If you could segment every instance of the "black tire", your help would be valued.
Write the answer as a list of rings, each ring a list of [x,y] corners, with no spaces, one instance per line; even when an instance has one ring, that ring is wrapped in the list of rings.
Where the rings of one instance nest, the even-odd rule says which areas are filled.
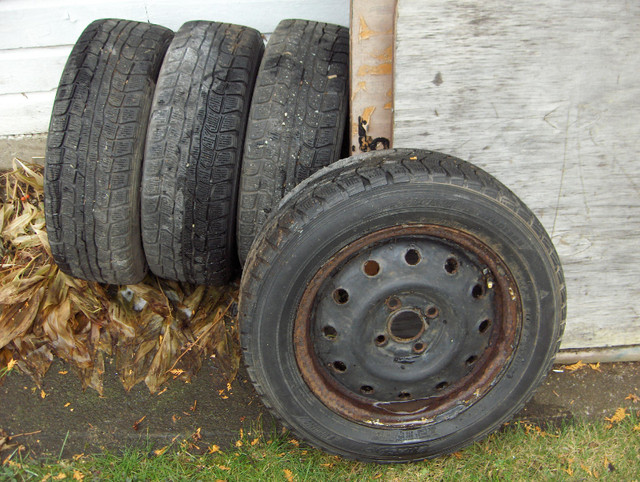
[[[139,195],[141,168],[149,110],[158,72],[165,52],[173,35],[171,31],[160,26],[125,20],[106,19],[93,22],[84,30],[72,51],[64,69],[55,98],[47,142],[45,169],[45,213],[48,236],[53,257],[63,272],[85,280],[115,284],[133,284],[142,280],[147,270],[140,236]]]
[[[317,173],[293,190],[266,224],[250,251],[241,285],[239,315],[245,363],[256,388],[266,404],[283,423],[312,445],[350,458],[383,462],[416,460],[454,451],[496,430],[526,403],[547,373],[558,348],[566,314],[566,293],[561,265],[551,241],[536,217],[514,194],[487,173],[461,160],[434,152],[400,149],[363,154],[341,161]]]
[[[277,27],[268,42],[259,71],[249,117],[245,144],[238,205],[238,249],[240,261],[244,262],[252,242],[271,211],[275,208],[284,195],[296,185],[321,168],[339,159],[348,111],[348,29],[336,25],[300,20],[283,20]]]
[[[187,22],[180,28],[170,46],[159,76],[149,124],[143,175],[141,212],[143,229],[142,235],[145,252],[151,271],[162,278],[201,284],[218,285],[227,282],[237,257],[235,240],[237,191],[245,128],[255,78],[264,47],[260,33],[254,29],[230,24],[201,21]]]

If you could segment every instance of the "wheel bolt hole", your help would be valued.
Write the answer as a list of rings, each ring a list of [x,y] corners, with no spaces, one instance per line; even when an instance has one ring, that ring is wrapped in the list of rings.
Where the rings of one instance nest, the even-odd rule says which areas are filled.
[[[394,296],[388,298],[386,302],[387,305],[390,310],[395,310],[401,307],[401,303],[400,299]]]
[[[449,257],[445,262],[444,268],[447,273],[451,274],[455,274],[458,270],[459,264],[456,258],[452,257]]]
[[[325,338],[332,340],[336,338],[337,336],[337,331],[334,327],[330,326],[325,326],[323,329],[323,334]]]
[[[364,263],[363,269],[366,275],[372,277],[377,275],[380,271],[380,267],[379,263],[373,260],[369,260]]]
[[[482,321],[478,327],[478,331],[481,333],[485,333],[489,328],[491,324],[491,321],[487,319],[486,319]]]
[[[341,361],[334,361],[332,365],[335,370],[342,373],[346,371],[347,369],[347,367],[345,363]]]
[[[435,386],[435,389],[439,391],[444,389],[449,386],[448,382],[444,381],[439,383]]]
[[[424,351],[426,347],[424,343],[420,342],[416,342],[413,347],[413,351],[417,353],[420,353]]]
[[[370,395],[374,393],[374,388],[368,385],[364,385],[360,387],[361,394],[362,393],[366,395]]]
[[[421,258],[420,252],[416,249],[413,249],[413,248],[408,250],[405,254],[405,260],[408,265],[412,265],[412,266],[416,265],[420,262]]]
[[[430,318],[435,318],[438,316],[439,312],[438,308],[437,307],[432,305],[432,306],[427,307],[426,312],[426,316]]]
[[[403,392],[405,391],[398,393],[398,398],[402,400],[406,400],[410,398],[411,396],[409,392]]]
[[[375,343],[379,346],[381,346],[385,344],[387,340],[386,336],[381,334],[375,338]]]
[[[473,298],[478,299],[484,296],[485,292],[483,286],[480,284],[476,284],[472,289],[471,293]]]
[[[468,357],[466,361],[466,365],[469,366],[473,365],[476,362],[478,357],[474,355],[472,355]]]
[[[339,304],[344,304],[348,302],[349,298],[349,294],[346,290],[342,288],[337,288],[333,293],[333,297],[335,302]]]

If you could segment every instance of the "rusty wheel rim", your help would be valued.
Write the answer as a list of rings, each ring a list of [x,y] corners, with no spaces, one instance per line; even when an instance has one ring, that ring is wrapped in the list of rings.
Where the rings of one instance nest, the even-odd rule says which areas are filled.
[[[516,283],[505,263],[489,246],[470,234],[460,230],[434,225],[405,225],[386,228],[367,235],[347,245],[321,266],[305,289],[297,310],[294,328],[294,345],[297,365],[310,390],[326,407],[343,417],[361,424],[388,427],[426,424],[452,411],[456,414],[472,405],[484,396],[504,373],[513,355],[522,325],[522,305]]]

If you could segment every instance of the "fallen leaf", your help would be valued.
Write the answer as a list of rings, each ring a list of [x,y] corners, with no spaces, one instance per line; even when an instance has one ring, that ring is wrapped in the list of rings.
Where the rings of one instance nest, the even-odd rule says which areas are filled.
[[[613,416],[609,417],[605,417],[605,420],[611,423],[611,424],[618,423],[621,421],[628,415],[625,408],[618,408]]]
[[[295,439],[290,439],[289,442],[295,446],[298,447],[299,445],[299,441]]]
[[[626,400],[630,400],[634,403],[636,403],[640,402],[640,397],[634,394],[630,394],[624,399]]]
[[[135,422],[134,422],[133,426],[132,426],[135,431],[139,430],[140,425],[142,422],[146,417],[146,415],[144,416]]]
[[[633,431],[639,431],[640,433],[640,424],[637,425],[633,427]]]
[[[17,363],[17,360],[13,359],[10,359],[6,367],[7,371],[11,371]]]
[[[61,471],[58,475],[51,477],[55,480],[62,480],[66,478],[66,474],[65,474],[62,472]]]
[[[601,372],[600,367],[600,362],[594,363],[596,364],[589,363],[589,367],[593,370]]]
[[[211,445],[208,450],[208,453],[211,454],[215,453],[220,451],[220,447],[217,445]]]
[[[575,371],[587,365],[581,361],[579,361],[571,365],[565,365],[563,368],[566,370],[571,371]]]
[[[232,470],[228,467],[223,465],[217,465],[217,467],[221,470],[228,471]]]
[[[235,443],[235,447],[239,447],[238,448],[242,446],[243,444],[244,443],[240,440],[237,440]]]
[[[294,478],[292,473],[291,470],[287,469],[283,469],[283,472],[288,482],[292,482]]]
[[[165,446],[159,449],[154,450],[154,452],[153,452],[156,456],[160,456],[162,455],[168,450],[169,446]]]
[[[85,475],[79,471],[78,470],[74,470],[73,475],[73,479],[76,480],[80,481],[84,479]]]
[[[64,408],[66,408],[70,406],[71,404],[70,402],[66,402],[68,403],[64,404]]]
[[[41,390],[40,392],[40,396],[43,400],[47,395],[44,391],[45,390]]]
[[[254,446],[258,444],[259,442],[259,438],[254,438],[251,442],[251,446]]]
[[[452,455],[456,457],[458,459],[462,459],[463,457],[461,453],[459,452],[454,452]]]
[[[591,470],[585,465],[581,463],[580,466],[580,467],[592,477],[593,477],[593,474]]]
[[[573,474],[573,469],[570,467],[563,469],[569,476],[572,476]]]
[[[57,372],[62,375],[66,375],[68,372],[67,370],[64,370]]]

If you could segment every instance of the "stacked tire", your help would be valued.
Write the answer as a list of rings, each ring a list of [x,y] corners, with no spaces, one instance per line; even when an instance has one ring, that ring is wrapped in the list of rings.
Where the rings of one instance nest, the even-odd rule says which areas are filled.
[[[284,424],[314,446],[349,457],[380,462],[416,460],[454,451],[494,431],[525,404],[548,371],[558,349],[566,315],[566,293],[561,265],[550,239],[533,213],[508,189],[484,171],[464,161],[435,152],[405,149],[372,152],[339,161],[348,111],[348,32],[344,27],[302,20],[282,20],[265,46],[260,33],[248,27],[208,21],[187,22],[175,34],[164,27],[131,21],[107,19],[93,22],[80,37],[63,72],[53,109],[45,165],[45,214],[52,254],[64,273],[99,283],[126,284],[141,282],[148,271],[167,280],[222,286],[244,264],[240,290],[239,320],[247,370],[264,402]]]

